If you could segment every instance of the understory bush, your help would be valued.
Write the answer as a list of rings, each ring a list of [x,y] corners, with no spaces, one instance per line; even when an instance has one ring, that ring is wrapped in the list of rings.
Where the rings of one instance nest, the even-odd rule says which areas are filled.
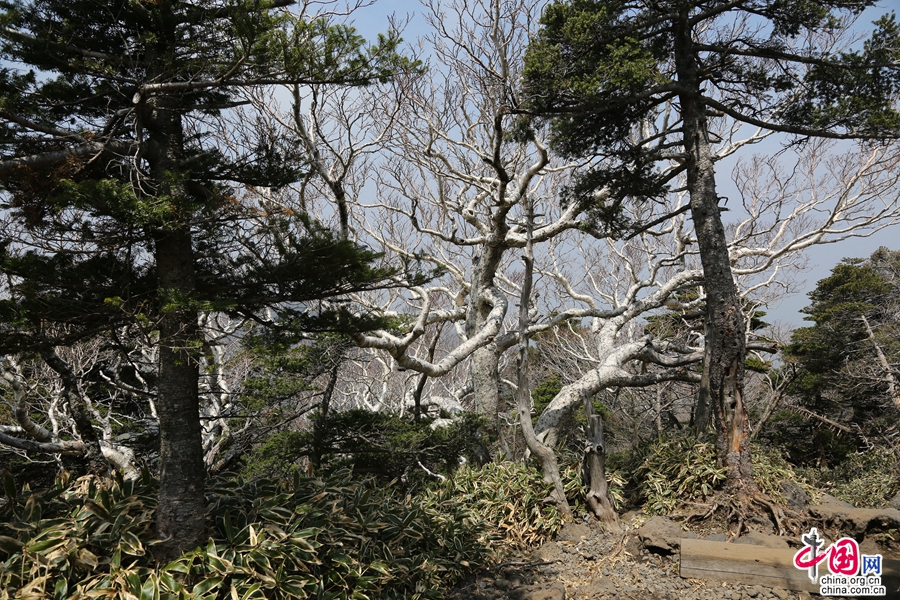
[[[811,483],[838,498],[859,508],[883,508],[900,490],[900,467],[895,453],[889,448],[883,448],[849,455],[845,460],[832,468],[808,468],[801,470]]]
[[[207,544],[162,567],[152,560],[153,526],[157,482],[145,471],[137,481],[98,482],[89,476],[73,481],[63,474],[47,492],[18,491],[10,475],[2,477],[6,503],[0,507],[0,600],[16,597],[39,598],[101,597],[116,600],[184,598],[293,599],[440,598],[444,589],[492,556],[484,535],[462,501],[438,495],[439,502],[422,503],[407,496],[399,497],[369,481],[353,481],[348,470],[322,480],[295,476],[292,482],[219,478],[211,483],[208,496],[208,518],[211,536]]]
[[[631,470],[631,481],[638,497],[645,502],[645,510],[650,514],[670,514],[681,502],[704,501],[724,484],[726,477],[726,468],[717,466],[715,442],[710,438],[699,439],[691,435],[678,435],[659,439],[642,450],[637,460],[633,457],[626,458],[624,470]],[[761,492],[780,502],[785,502],[779,483],[786,480],[796,483],[810,495],[814,494],[813,488],[802,475],[774,448],[753,444],[751,448],[753,463],[754,480]]]
[[[761,491],[782,504],[786,502],[783,491],[780,486],[781,482],[786,480],[792,482],[802,488],[809,497],[814,499],[818,493],[803,474],[802,470],[792,464],[785,458],[780,449],[766,445],[753,443],[751,446],[754,480]]]
[[[726,468],[716,466],[716,451],[714,443],[691,436],[680,435],[656,440],[645,450],[643,459],[635,470],[633,476],[638,495],[646,500],[645,509],[649,514],[669,514],[680,502],[701,500],[712,494],[725,480]]]
[[[304,431],[287,431],[279,433],[245,459],[244,473],[249,475],[270,474],[289,476],[298,469],[298,458],[309,457],[325,473],[348,468],[360,475],[374,477],[384,482],[398,480],[409,488],[417,488],[431,477],[424,468],[437,473],[449,473],[459,465],[461,457],[473,463],[485,452],[480,446],[489,440],[482,439],[487,420],[474,413],[463,414],[445,426],[432,428],[433,418],[415,421],[412,417],[355,409],[316,418],[316,429]]]
[[[554,503],[545,501],[553,486],[544,482],[540,473],[527,464],[520,462],[487,463],[482,467],[466,466],[459,469],[445,481],[430,487],[421,497],[422,503],[439,509],[446,502],[458,503],[470,507],[473,518],[492,530],[492,540],[502,546],[524,547],[538,544],[554,535],[563,526],[564,520]]]

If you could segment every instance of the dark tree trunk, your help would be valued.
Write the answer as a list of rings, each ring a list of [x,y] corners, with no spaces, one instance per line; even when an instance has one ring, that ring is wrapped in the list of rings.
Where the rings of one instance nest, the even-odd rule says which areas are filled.
[[[323,455],[326,449],[325,444],[326,431],[325,426],[330,413],[330,404],[334,391],[338,377],[341,361],[336,359],[329,373],[329,379],[322,396],[322,401],[320,402],[318,414],[313,423],[313,438],[309,458],[311,469],[310,474],[321,467],[321,463]]]
[[[707,431],[709,427],[710,419],[709,368],[711,355],[710,350],[711,346],[707,344],[704,349],[704,354],[702,366],[703,370],[698,395],[693,414],[692,426],[696,434],[701,434]]]
[[[593,403],[591,398],[587,397],[585,401],[585,410],[588,423],[588,437],[582,467],[582,477],[586,492],[586,503],[590,512],[611,530],[620,531],[619,519],[609,498],[607,481],[605,469],[605,444],[603,433],[602,417],[593,413]]]
[[[413,394],[414,406],[414,422],[420,422],[422,410],[421,403],[422,395],[428,379],[427,374],[420,374],[419,380]],[[428,357],[429,362],[433,362],[436,352],[436,348],[439,342],[443,327],[443,323],[440,323],[432,341],[429,346]]]
[[[149,164],[155,200],[165,199],[168,207],[152,230],[157,277],[159,340],[157,399],[160,435],[160,486],[155,530],[160,541],[154,548],[154,556],[161,561],[169,560],[206,542],[205,503],[205,483],[206,477],[199,410],[199,361],[203,340],[198,324],[197,308],[193,304],[196,287],[196,277],[191,228],[195,202],[185,189],[181,165],[185,157],[185,142],[179,97],[163,93],[142,99],[139,115],[148,133],[143,153]],[[177,32],[160,30],[158,34],[159,44],[148,60],[148,80],[167,77],[165,70],[170,49],[176,45]]]
[[[691,26],[686,11],[677,26],[675,37],[675,61],[680,87],[680,101],[692,217],[698,241],[706,294],[706,347],[710,403],[716,419],[717,449],[720,461],[727,467],[727,487],[733,491],[751,493],[757,491],[753,482],[749,442],[749,422],[743,395],[744,364],[746,348],[745,325],[741,302],[732,273],[724,228],[719,211],[713,160],[709,142],[706,108],[701,95],[701,82],[693,45]]]
[[[160,489],[156,521],[157,535],[161,541],[154,552],[159,560],[166,560],[206,542],[205,505],[205,479],[198,394],[199,364],[199,334],[195,309],[182,305],[194,290],[195,280],[191,238],[188,227],[158,233],[155,239],[159,294],[161,302],[158,387],[158,409],[160,433]]]

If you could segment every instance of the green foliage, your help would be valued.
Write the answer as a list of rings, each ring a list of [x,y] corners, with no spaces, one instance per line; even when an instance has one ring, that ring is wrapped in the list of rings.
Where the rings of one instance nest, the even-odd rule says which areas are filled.
[[[346,470],[324,480],[295,477],[291,483],[264,480],[218,479],[209,488],[207,518],[212,527],[209,542],[166,565],[156,565],[152,559],[156,481],[145,472],[139,481],[117,480],[107,487],[88,477],[71,482],[65,475],[47,492],[34,493],[26,488],[18,491],[8,474],[2,479],[8,503],[0,507],[0,598],[23,597],[64,599],[69,597],[102,596],[112,600],[196,598],[211,599],[226,597],[279,599],[310,598],[440,598],[443,590],[491,556],[483,532],[478,530],[464,503],[448,494],[436,494],[432,503],[399,497],[370,482],[354,482]]]
[[[0,130],[0,182],[9,216],[31,229],[26,241],[0,238],[0,269],[9,276],[9,292],[0,309],[3,346],[13,351],[65,343],[177,312],[226,311],[252,317],[264,307],[276,310],[284,326],[295,331],[357,331],[387,324],[375,318],[361,318],[345,306],[323,311],[321,300],[381,285],[396,270],[379,264],[380,255],[338,236],[299,211],[268,211],[239,190],[248,185],[278,189],[308,174],[307,158],[297,145],[259,127],[256,135],[225,148],[207,131],[190,128],[243,103],[243,90],[278,84],[366,85],[419,66],[397,52],[400,40],[394,31],[369,44],[350,26],[274,8],[270,2],[224,0],[211,9],[208,2],[152,2],[73,0],[17,0],[0,4],[0,106],[11,126]],[[161,232],[178,230],[191,237],[194,281],[179,292],[158,289],[153,265]],[[54,336],[55,325],[65,326],[66,336]]]
[[[873,23],[873,33],[860,50],[842,52],[834,62],[814,65],[806,76],[805,93],[801,94],[785,114],[786,119],[817,128],[861,130],[870,135],[894,136],[900,127],[900,117],[892,100],[900,90],[900,76],[897,69],[891,67],[900,57],[900,28],[893,13]]]
[[[431,487],[422,496],[422,503],[437,508],[449,502],[469,507],[473,519],[489,528],[491,538],[503,545],[521,548],[538,544],[551,537],[562,527],[564,520],[553,503],[544,501],[550,494],[553,485],[545,483],[540,473],[527,464],[520,462],[487,463],[481,467],[465,466],[459,469],[446,481]]]
[[[881,448],[851,455],[844,461],[834,467],[814,468],[813,467],[802,469],[802,473],[808,478],[813,485],[858,508],[883,508],[900,490],[900,469],[896,455],[891,449]]]
[[[813,486],[806,479],[802,471],[796,468],[789,462],[785,458],[779,449],[771,445],[753,443],[751,449],[753,460],[753,468],[754,480],[761,491],[776,500],[785,503],[783,492],[780,487],[780,482],[785,481],[793,482],[805,491],[810,498],[814,498],[817,493]]]
[[[333,413],[317,420],[318,431],[286,432],[277,435],[256,451],[246,460],[245,474],[281,474],[295,471],[299,457],[315,455],[323,472],[349,468],[358,473],[375,477],[381,481],[403,480],[406,486],[417,487],[431,477],[421,468],[420,463],[435,473],[450,473],[459,465],[460,456],[471,462],[477,461],[485,423],[483,417],[473,413],[462,415],[447,426],[432,428],[430,419],[423,419],[416,423],[412,418],[358,409]]]
[[[536,421],[557,394],[559,393],[563,386],[561,375],[555,374],[542,380],[532,389],[531,394],[534,409],[534,413],[533,421]]]
[[[848,437],[845,433],[823,425],[816,420],[791,410],[776,410],[769,419],[759,437],[760,441],[766,442],[773,446],[777,446],[787,457],[791,463],[803,467],[823,467],[838,464],[856,452],[857,440]]]
[[[290,405],[292,410],[296,407],[299,398],[303,393],[319,389],[310,383],[331,370],[344,359],[345,352],[352,344],[347,337],[336,334],[322,334],[311,336],[301,344],[296,344],[295,333],[259,327],[254,329],[241,341],[253,359],[254,369],[243,383],[243,404],[253,410],[264,409],[277,412],[279,407]]]
[[[881,248],[868,259],[845,259],[833,268],[830,276],[821,280],[810,294],[811,304],[803,310],[812,325],[794,330],[791,342],[784,350],[786,359],[798,368],[798,373],[790,389],[804,407],[846,426],[857,427],[867,437],[878,437],[896,418],[894,399],[889,396],[888,376],[881,367],[878,350],[882,352],[888,363],[895,364],[900,356],[900,339],[896,316],[900,295],[897,278],[900,273],[900,253]],[[817,421],[797,418],[781,414],[771,424],[774,432],[789,439],[792,454],[797,462],[834,462],[855,451],[858,440],[844,432],[831,432]]]
[[[781,0],[777,2],[735,3],[727,11],[713,10],[702,0],[661,0],[652,4],[622,0],[555,0],[543,10],[540,32],[529,42],[523,74],[528,110],[551,119],[553,145],[562,155],[590,160],[563,198],[592,210],[596,221],[615,235],[640,224],[621,209],[625,202],[650,202],[664,197],[684,171],[667,167],[683,143],[671,106],[695,97],[737,120],[757,124],[771,122],[774,129],[802,132],[805,136],[837,133],[848,137],[892,137],[900,130],[900,117],[894,101],[900,88],[900,71],[895,67],[900,53],[900,30],[893,16],[882,18],[861,50],[837,54],[824,43],[797,43],[797,37],[831,39],[840,35],[844,16],[874,5],[874,0],[851,2],[844,0]],[[759,25],[753,32],[743,31],[736,24],[749,17]],[[646,140],[635,134],[635,128],[653,124]]]
[[[619,469],[628,474],[637,496],[645,502],[645,510],[650,514],[669,514],[683,501],[702,501],[711,496],[725,481],[726,469],[717,465],[716,449],[712,440],[705,438],[699,439],[692,435],[679,435],[658,439],[634,455],[616,458],[612,464],[622,463]],[[810,495],[815,494],[812,486],[786,461],[778,450],[768,446],[753,444],[751,448],[754,468],[754,480],[762,492],[779,501],[784,501],[779,483],[786,480],[796,483]]]
[[[716,449],[711,441],[698,439],[689,435],[678,435],[667,439],[663,438],[653,443],[647,448],[645,457],[633,474],[640,496],[646,499],[645,510],[650,514],[669,514],[680,502],[704,499],[725,481],[726,468],[716,466]]]
[[[306,432],[287,430],[278,432],[272,435],[260,445],[244,455],[241,475],[248,477],[266,476],[275,477],[288,477],[300,471],[301,467],[299,460],[310,453],[310,434]]]

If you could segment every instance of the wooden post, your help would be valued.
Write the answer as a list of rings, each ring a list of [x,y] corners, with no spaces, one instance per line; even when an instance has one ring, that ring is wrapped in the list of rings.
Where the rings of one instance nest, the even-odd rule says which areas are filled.
[[[588,435],[582,467],[582,476],[586,490],[586,504],[591,512],[612,531],[620,531],[618,517],[609,499],[608,488],[605,471],[605,444],[603,434],[602,416],[593,413],[593,402],[591,397],[585,397],[585,408],[588,424]]]

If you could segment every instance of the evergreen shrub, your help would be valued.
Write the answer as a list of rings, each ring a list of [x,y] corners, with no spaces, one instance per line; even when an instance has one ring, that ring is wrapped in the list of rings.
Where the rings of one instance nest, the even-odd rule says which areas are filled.
[[[157,481],[145,470],[140,479],[99,482],[90,476],[72,480],[63,474],[48,491],[32,492],[26,485],[19,491],[8,473],[2,478],[6,502],[0,508],[0,599],[102,597],[113,600],[196,598],[282,599],[323,598],[363,600],[369,598],[440,598],[443,590],[491,557],[484,535],[464,504],[449,497],[431,504],[395,494],[370,481],[353,480],[349,471],[337,472],[325,480],[295,476],[292,482],[221,477],[210,483],[207,494],[210,535],[208,543],[163,566],[152,559],[154,539],[153,526]]]
[[[884,508],[900,491],[900,469],[895,452],[889,448],[879,448],[866,452],[849,455],[846,460],[832,467],[802,469],[803,474],[817,487],[838,498],[859,508]]]
[[[639,501],[643,501],[645,510],[651,515],[670,514],[681,502],[694,501],[703,502],[724,484],[726,477],[726,468],[717,465],[715,443],[711,437],[700,438],[689,434],[662,437],[628,457],[616,457],[615,463],[622,462],[621,470],[630,478],[631,485]],[[753,444],[751,450],[753,461],[754,481],[763,493],[784,504],[783,494],[779,485],[781,481],[788,480],[798,484],[812,497],[815,492],[804,476],[785,460],[777,449]]]

